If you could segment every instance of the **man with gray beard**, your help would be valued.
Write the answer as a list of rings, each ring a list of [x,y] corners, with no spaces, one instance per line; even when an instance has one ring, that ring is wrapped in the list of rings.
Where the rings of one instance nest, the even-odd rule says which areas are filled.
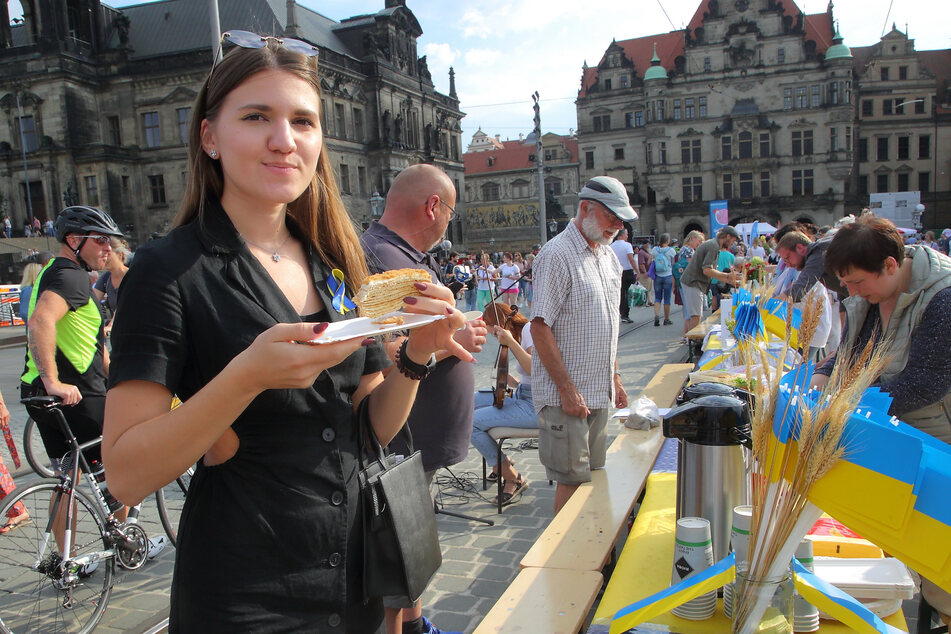
[[[591,470],[604,467],[606,452],[606,427],[610,406],[626,407],[627,401],[616,359],[620,315],[617,306],[621,283],[621,265],[609,245],[625,222],[637,219],[623,185],[615,178],[600,175],[587,182],[579,193],[580,200],[576,216],[563,231],[544,246],[533,263],[534,298],[531,331],[536,353],[532,359],[533,399],[539,418],[539,457],[546,470],[548,479],[557,481],[554,510],[557,514],[580,484],[591,480]]]

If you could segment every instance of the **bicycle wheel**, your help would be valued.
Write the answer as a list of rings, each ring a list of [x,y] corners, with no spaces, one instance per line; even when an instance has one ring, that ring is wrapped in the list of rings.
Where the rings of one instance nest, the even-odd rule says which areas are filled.
[[[35,422],[32,418],[28,418],[24,430],[23,443],[24,451],[27,461],[31,467],[36,473],[45,478],[52,478],[56,475],[53,470],[39,431]]]
[[[184,474],[155,493],[157,510],[163,526],[173,546],[177,545],[177,528],[188,487],[195,468],[191,467]]]
[[[84,491],[76,491],[75,526],[73,533],[73,558],[99,558],[99,567],[87,575],[78,575],[69,583],[65,584],[60,569],[61,556],[54,536],[45,537],[51,526],[51,509],[66,505],[67,495],[61,492],[59,481],[44,481],[17,492],[6,499],[0,517],[16,504],[22,503],[30,515],[31,521],[0,536],[0,576],[4,588],[0,595],[0,632],[65,632],[82,634],[92,631],[103,615],[111,593],[115,560],[106,538],[105,522],[93,500]]]

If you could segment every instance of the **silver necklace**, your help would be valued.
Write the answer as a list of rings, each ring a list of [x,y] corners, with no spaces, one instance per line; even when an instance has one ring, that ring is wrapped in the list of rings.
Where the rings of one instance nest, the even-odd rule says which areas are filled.
[[[282,256],[281,256],[280,252],[290,238],[290,233],[288,233],[283,242],[272,252],[270,257],[275,263],[280,262]],[[242,235],[242,237],[245,241],[247,243],[260,249],[266,252],[271,250],[250,240]]]

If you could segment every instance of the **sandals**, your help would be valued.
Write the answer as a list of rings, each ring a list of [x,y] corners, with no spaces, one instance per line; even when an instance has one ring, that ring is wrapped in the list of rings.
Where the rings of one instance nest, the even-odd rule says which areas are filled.
[[[516,483],[516,488],[513,492],[502,491],[502,506],[507,506],[517,501],[528,486],[529,482],[525,479],[523,474],[519,474],[519,476],[515,483]],[[498,505],[500,499],[496,496],[492,501],[492,505]]]
[[[7,523],[0,527],[0,534],[5,534],[22,526],[32,523],[30,516],[24,513],[8,521]]]
[[[492,483],[494,483],[493,484],[497,482],[499,477],[499,474],[495,472],[490,472],[487,476],[486,478],[487,482]]]

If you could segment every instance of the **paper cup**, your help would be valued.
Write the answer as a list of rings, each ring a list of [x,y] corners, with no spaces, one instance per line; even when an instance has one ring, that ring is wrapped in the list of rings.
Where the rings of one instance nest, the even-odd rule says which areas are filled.
[[[713,565],[713,555],[710,523],[706,518],[692,517],[684,517],[677,520],[675,536],[674,558],[671,585],[674,585]]]
[[[733,510],[733,516],[731,532],[731,548],[736,554],[736,563],[738,564],[746,561],[748,554],[748,548],[752,515],[752,505],[738,505]]]
[[[797,592],[794,598],[794,632],[813,632],[819,629],[820,616],[818,608],[813,605],[800,596]],[[810,572],[814,571],[813,541],[805,537],[797,547],[795,554],[796,559]]]
[[[726,617],[732,619],[732,615],[734,594],[733,589],[735,583],[731,582],[724,585],[722,589],[723,591],[723,610]]]
[[[675,537],[674,561],[671,585],[675,585],[714,565],[710,523],[707,519],[696,517],[684,517],[677,520]],[[672,614],[681,618],[693,620],[703,620],[711,617],[716,609],[717,591],[712,591],[685,603],[672,610]]]
[[[752,505],[739,505],[733,508],[730,546],[735,555],[737,565],[747,562],[750,529],[752,518]],[[733,600],[734,596],[733,589],[733,582],[723,585],[723,603],[724,613],[727,618],[732,618]]]

